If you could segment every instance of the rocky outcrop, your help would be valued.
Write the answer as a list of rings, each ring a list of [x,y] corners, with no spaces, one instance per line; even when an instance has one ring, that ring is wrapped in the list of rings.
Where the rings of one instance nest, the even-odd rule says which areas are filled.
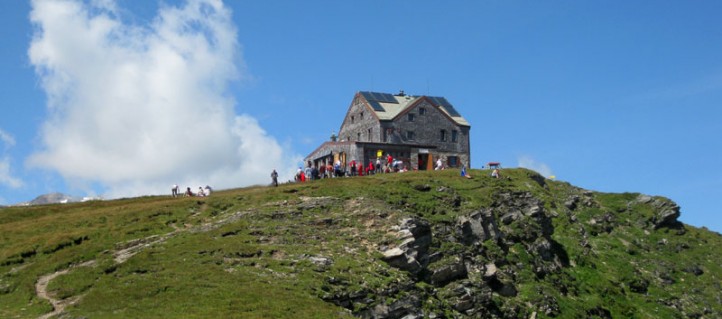
[[[683,226],[681,222],[677,221],[680,215],[680,208],[677,204],[670,200],[665,198],[641,195],[637,200],[638,203],[647,204],[653,207],[655,212],[650,221],[655,229],[666,227],[669,228],[679,228]]]
[[[406,218],[395,229],[400,242],[399,246],[384,251],[384,260],[393,266],[410,272],[415,274],[419,272],[423,269],[422,262],[425,257],[428,261],[427,254],[432,238],[429,223],[420,219]]]
[[[414,291],[414,295],[426,296],[430,295],[443,296],[454,310],[472,316],[480,316],[482,312],[497,307],[492,301],[492,294],[507,298],[514,297],[519,293],[515,283],[519,271],[526,266],[539,277],[559,272],[562,267],[568,266],[568,258],[562,247],[551,238],[554,231],[552,222],[543,202],[528,192],[502,192],[495,195],[493,204],[457,218],[455,223],[431,228],[429,222],[419,218],[406,218],[393,228],[397,237],[398,245],[383,248],[383,258],[389,265],[407,272],[418,282],[423,282],[438,288],[432,291]],[[363,313],[363,317],[378,318],[415,318],[418,314],[411,311],[401,311],[418,300],[414,299],[399,303],[381,303]],[[530,264],[518,264],[509,259],[511,246],[522,245],[532,258]],[[454,243],[458,249],[450,250],[439,249],[443,242]],[[548,307],[541,313],[554,313],[555,303],[547,301]],[[592,205],[591,201],[587,200],[585,205]],[[429,191],[425,188],[418,191]]]

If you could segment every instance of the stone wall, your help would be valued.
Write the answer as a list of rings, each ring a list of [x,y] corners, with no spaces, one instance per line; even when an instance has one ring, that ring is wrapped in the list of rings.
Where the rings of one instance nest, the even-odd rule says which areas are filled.
[[[384,150],[384,157],[388,151],[396,158],[404,160],[410,168],[418,168],[419,152],[429,150],[434,163],[440,156],[444,164],[459,167],[463,165],[469,166],[470,160],[470,142],[468,126],[460,126],[439,109],[427,101],[422,100],[410,109],[404,111],[394,121],[380,121],[372,110],[358,94],[354,99],[345,117],[338,134],[338,142],[347,144],[331,144],[323,146],[308,157],[315,159],[330,153],[346,152],[348,161],[353,160],[367,162],[376,160],[375,150]],[[386,144],[377,146],[357,145],[351,142],[375,143]],[[445,133],[442,139],[442,129]]]
[[[347,113],[345,118],[339,131],[338,137],[340,141],[378,142],[380,142],[379,122],[373,113],[360,98],[356,97],[353,102]]]
[[[398,140],[402,143],[430,145],[437,147],[433,153],[435,162],[439,155],[444,158],[445,164],[450,156],[457,156],[461,164],[469,165],[470,159],[469,127],[458,125],[449,118],[440,110],[426,101],[422,101],[421,103],[408,110],[393,122],[386,122],[382,123],[381,131],[392,131],[394,136],[389,139]],[[452,136],[456,130],[456,141],[452,141]],[[441,130],[445,130],[445,138],[443,141]],[[408,132],[412,132],[411,137]]]

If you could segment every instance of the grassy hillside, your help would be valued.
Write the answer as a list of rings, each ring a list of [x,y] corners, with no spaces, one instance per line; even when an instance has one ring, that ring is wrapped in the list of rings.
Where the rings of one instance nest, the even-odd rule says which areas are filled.
[[[174,198],[160,196],[72,204],[0,208],[0,318],[31,318],[55,316],[65,318],[253,318],[433,317],[640,318],[722,318],[722,239],[719,234],[676,222],[676,205],[669,200],[637,194],[610,194],[585,191],[562,182],[546,180],[530,170],[511,169],[502,171],[504,179],[493,179],[484,171],[472,171],[473,179],[462,178],[453,170],[332,179],[298,184],[219,191],[207,198]]]

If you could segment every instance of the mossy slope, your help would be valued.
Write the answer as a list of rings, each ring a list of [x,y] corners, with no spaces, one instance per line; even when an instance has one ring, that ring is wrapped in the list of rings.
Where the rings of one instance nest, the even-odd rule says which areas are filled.
[[[38,278],[64,269],[69,271],[48,282],[48,294],[68,302],[60,316],[70,318],[333,318],[357,316],[376,317],[484,317],[721,318],[722,239],[719,234],[676,222],[675,205],[666,199],[633,194],[609,194],[586,191],[562,182],[546,180],[530,170],[504,169],[502,180],[492,179],[483,171],[472,171],[473,179],[460,178],[454,170],[321,180],[309,183],[219,191],[207,198],[149,197],[77,204],[6,208],[0,210],[0,318],[33,318],[52,312],[51,302],[37,296]],[[385,252],[414,243],[420,268],[412,271],[389,262]],[[400,237],[400,225],[410,220],[428,228],[428,243],[420,243],[420,237]],[[488,237],[464,230],[475,222],[495,226]]]

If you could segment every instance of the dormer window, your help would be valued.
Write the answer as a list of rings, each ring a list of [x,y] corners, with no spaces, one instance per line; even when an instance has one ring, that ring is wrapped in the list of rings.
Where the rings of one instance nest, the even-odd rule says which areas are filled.
[[[424,107],[420,107],[419,110],[419,114],[421,115],[425,115],[426,113],[426,108]]]
[[[453,142],[457,142],[458,140],[458,131],[456,130],[452,130],[451,133],[451,141]]]
[[[443,143],[444,142],[447,140],[447,131],[442,129],[441,131],[440,129],[440,139]]]
[[[406,116],[408,116],[408,121],[410,122],[414,122],[415,118],[415,114],[411,113],[410,113]]]

